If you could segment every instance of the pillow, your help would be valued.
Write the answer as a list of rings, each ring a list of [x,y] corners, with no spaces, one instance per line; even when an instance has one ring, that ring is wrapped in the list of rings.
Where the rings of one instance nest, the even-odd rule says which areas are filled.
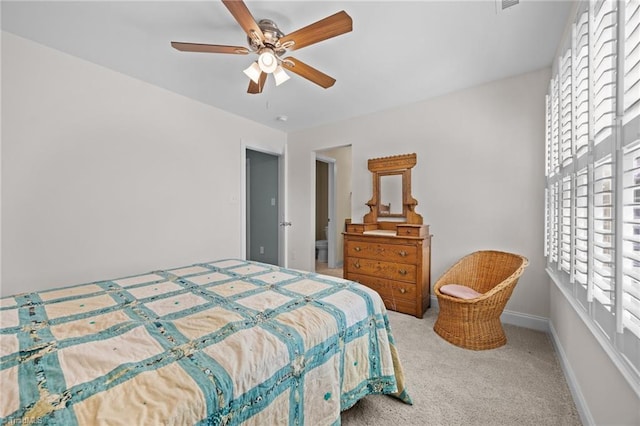
[[[457,298],[466,299],[473,299],[478,297],[482,295],[482,294],[469,287],[463,285],[453,284],[448,284],[440,287],[440,292]]]

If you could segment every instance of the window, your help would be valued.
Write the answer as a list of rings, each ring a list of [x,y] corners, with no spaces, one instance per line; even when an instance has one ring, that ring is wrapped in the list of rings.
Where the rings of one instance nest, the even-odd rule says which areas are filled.
[[[550,262],[557,263],[558,259],[559,244],[558,231],[558,214],[559,210],[558,205],[558,187],[559,183],[556,182],[549,188],[548,195],[549,214],[548,219],[548,258]]]
[[[572,77],[573,91],[573,99],[574,115],[573,119],[575,138],[575,153],[578,157],[583,155],[586,151],[588,146],[589,132],[589,31],[589,16],[588,11],[584,11],[579,17],[574,27],[575,37],[575,41],[573,47],[574,56]]]
[[[551,113],[550,117],[551,121],[550,133],[551,153],[550,174],[556,174],[559,172],[560,160],[559,126],[559,91],[558,78],[556,77],[551,82],[551,93],[550,97],[551,105]]]
[[[560,229],[561,229],[560,246],[560,269],[568,273],[570,272],[571,268],[571,200],[572,196],[571,189],[571,176],[568,176],[563,179],[562,184],[561,218]]]
[[[578,5],[570,33],[556,62],[546,98],[546,126],[545,251],[548,272],[636,390],[640,394],[640,0],[607,1],[593,0]]]
[[[592,243],[593,263],[593,283],[592,294],[595,299],[600,302],[607,311],[611,312],[613,307],[614,283],[614,241],[613,192],[612,161],[610,155],[595,165],[594,180],[594,216],[593,225],[594,235]]]
[[[640,339],[640,141],[630,145],[624,150],[623,159],[623,217],[622,240],[622,280],[621,291],[622,295],[621,308],[621,320],[618,327],[618,332],[623,335],[623,342],[626,343],[624,351],[627,356],[640,358],[640,350],[639,345],[635,346],[635,354],[633,350],[633,340]]]
[[[624,101],[625,121],[628,121],[640,115],[640,1],[636,0],[626,0],[625,5],[624,42]]]
[[[592,6],[593,16],[593,44],[594,50],[593,55],[593,84],[594,132],[596,145],[610,135],[615,115],[616,75],[615,71],[616,59],[616,1],[599,0]]]
[[[575,200],[573,229],[574,229],[573,256],[573,280],[581,286],[584,291],[587,291],[588,262],[588,176],[586,168],[579,171],[576,176]]]
[[[566,54],[561,60],[561,68],[560,73],[561,83],[559,89],[560,111],[560,131],[561,157],[562,165],[566,166],[572,162],[572,136],[573,132],[572,125],[572,117],[573,113],[572,104],[572,61],[571,50],[567,50]]]

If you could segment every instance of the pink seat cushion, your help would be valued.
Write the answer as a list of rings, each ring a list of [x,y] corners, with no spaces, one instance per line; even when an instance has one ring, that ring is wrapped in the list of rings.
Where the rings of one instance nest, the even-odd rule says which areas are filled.
[[[440,287],[440,292],[457,298],[466,299],[473,299],[478,297],[482,295],[482,294],[469,287],[463,285],[455,284],[448,284]]]

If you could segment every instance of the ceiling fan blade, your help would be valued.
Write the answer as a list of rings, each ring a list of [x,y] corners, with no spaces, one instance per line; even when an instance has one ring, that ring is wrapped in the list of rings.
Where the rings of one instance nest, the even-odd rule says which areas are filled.
[[[256,83],[252,80],[250,80],[249,86],[247,92],[251,94],[257,94],[261,93],[263,89],[266,82],[267,77],[267,73],[261,72],[258,83]]]
[[[299,75],[326,89],[327,88],[332,87],[336,80],[329,76],[306,64],[293,57],[287,57],[282,61],[282,66],[294,73]]]
[[[264,42],[265,36],[245,4],[242,0],[222,0],[223,3],[246,33],[251,38],[253,32],[257,36],[260,42]]]
[[[307,26],[284,36],[279,39],[281,45],[289,41],[296,42],[288,50],[296,50],[339,35],[352,31],[352,19],[344,10]]]
[[[180,51],[193,52],[215,53],[238,54],[245,55],[249,53],[249,49],[244,47],[236,46],[218,45],[193,43],[177,42],[172,41],[171,46]]]

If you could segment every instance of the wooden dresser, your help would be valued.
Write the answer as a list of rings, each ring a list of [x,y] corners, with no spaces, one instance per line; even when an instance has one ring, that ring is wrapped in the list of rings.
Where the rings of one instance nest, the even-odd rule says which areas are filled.
[[[343,274],[344,278],[364,284],[379,293],[388,309],[413,315],[420,318],[430,305],[430,248],[431,238],[428,225],[386,222],[380,223],[347,223],[344,234],[344,261]]]

